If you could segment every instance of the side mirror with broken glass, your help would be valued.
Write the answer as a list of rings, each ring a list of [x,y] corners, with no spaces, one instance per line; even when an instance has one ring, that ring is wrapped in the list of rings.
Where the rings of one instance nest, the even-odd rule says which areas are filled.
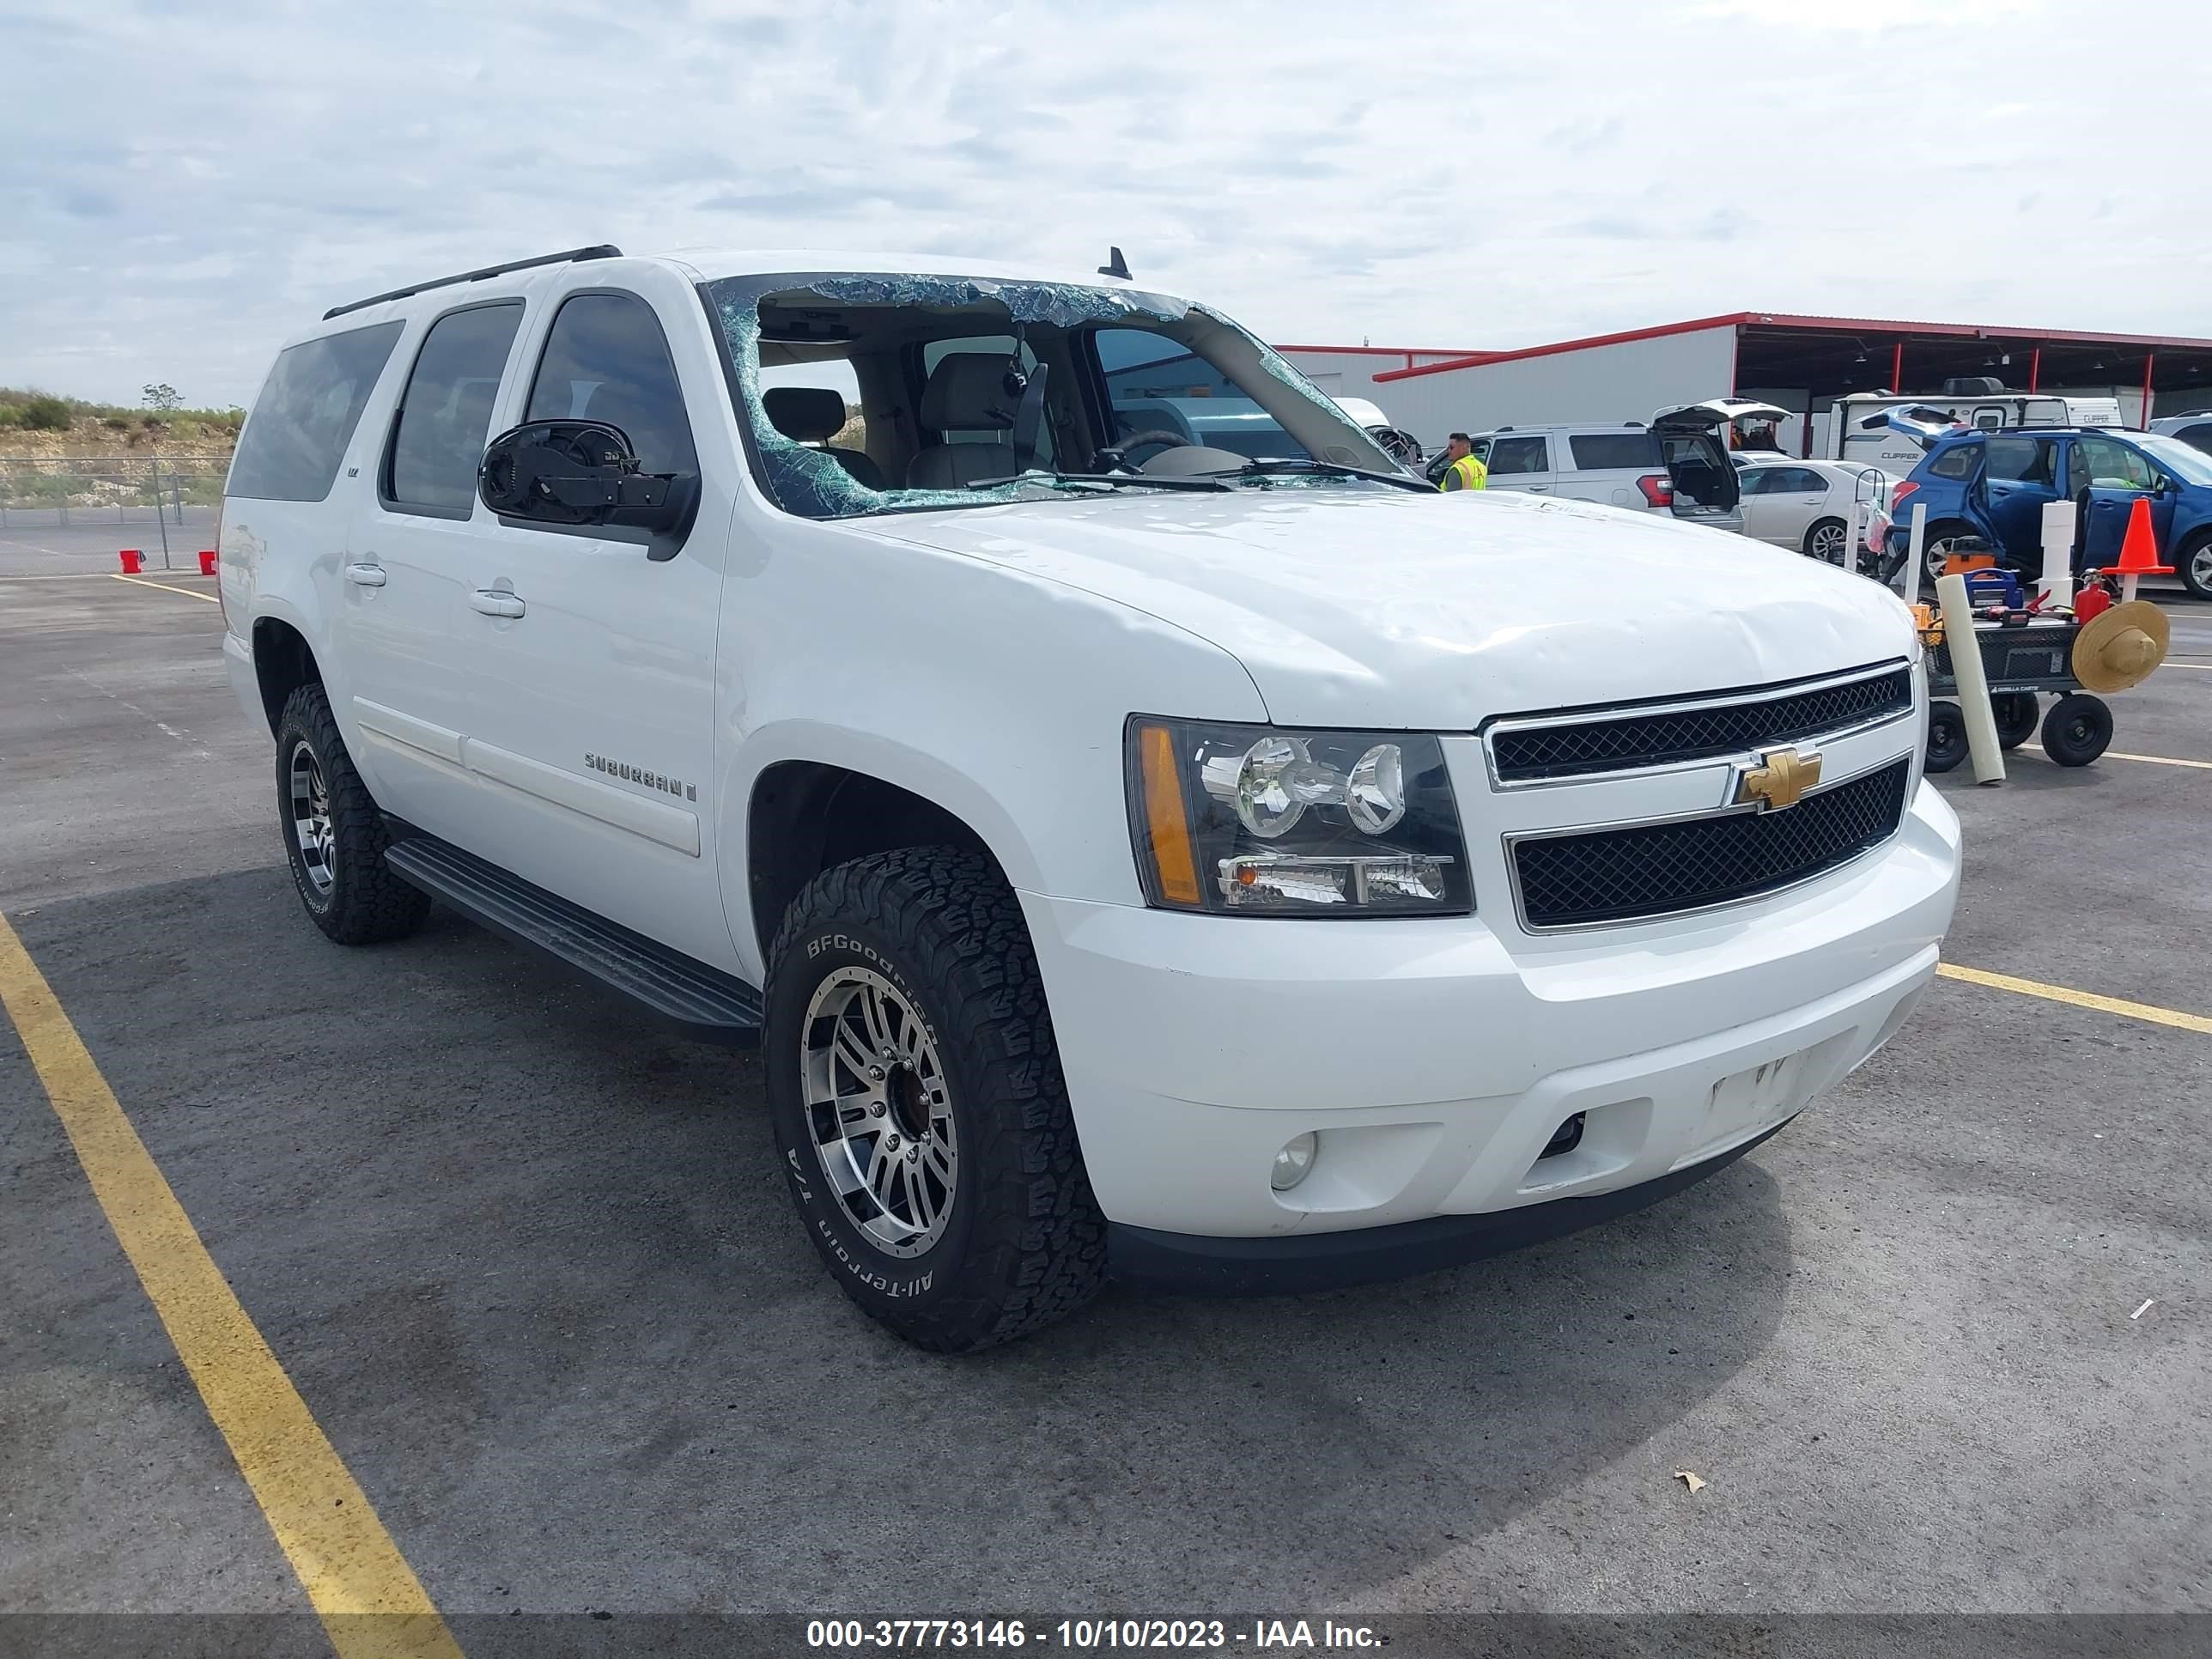
[[[585,419],[531,422],[501,434],[488,445],[478,474],[479,496],[501,519],[562,526],[608,526],[665,533],[681,526],[697,493],[696,474],[643,472],[627,433],[611,423]]]

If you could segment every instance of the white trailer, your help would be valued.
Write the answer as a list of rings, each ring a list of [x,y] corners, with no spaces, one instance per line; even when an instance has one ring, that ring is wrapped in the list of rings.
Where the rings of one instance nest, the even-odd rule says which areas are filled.
[[[1939,428],[1949,423],[1993,431],[2015,427],[2120,426],[2123,414],[2116,397],[2024,393],[2008,390],[1969,396],[1940,395],[1929,398],[1865,393],[1837,400],[1826,426],[1826,459],[1879,467],[1901,477],[1917,465],[1925,449],[1913,436],[1890,425],[1887,417],[1893,411],[1910,411],[1916,421]]]

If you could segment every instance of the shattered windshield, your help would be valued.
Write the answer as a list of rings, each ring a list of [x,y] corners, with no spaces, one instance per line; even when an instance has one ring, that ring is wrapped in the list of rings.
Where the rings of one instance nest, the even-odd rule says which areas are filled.
[[[902,275],[828,273],[722,279],[704,290],[729,347],[738,409],[762,486],[785,511],[815,519],[960,507],[1109,493],[1251,488],[1376,489],[1365,471],[1398,475],[1397,464],[1297,371],[1246,331],[1211,309],[1133,288]]]

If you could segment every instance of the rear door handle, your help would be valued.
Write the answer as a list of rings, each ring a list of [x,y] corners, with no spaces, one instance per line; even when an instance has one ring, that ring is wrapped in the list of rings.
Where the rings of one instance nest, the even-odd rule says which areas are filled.
[[[380,587],[386,584],[387,574],[381,566],[373,562],[351,562],[343,568],[346,579],[356,585],[371,587]]]
[[[1548,493],[1551,486],[1538,484],[1523,486],[1524,493]]]
[[[480,613],[495,617],[518,618],[526,614],[525,602],[511,591],[479,588],[471,592],[470,601],[472,608]]]

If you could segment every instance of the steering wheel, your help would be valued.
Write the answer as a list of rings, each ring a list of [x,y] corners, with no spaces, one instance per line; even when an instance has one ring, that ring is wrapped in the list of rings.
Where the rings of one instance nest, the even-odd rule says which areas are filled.
[[[1188,447],[1189,441],[1179,434],[1156,428],[1139,432],[1097,451],[1090,460],[1088,471],[1103,473],[1120,467],[1135,471],[1140,470],[1127,459],[1130,451],[1145,447],[1172,448]]]

